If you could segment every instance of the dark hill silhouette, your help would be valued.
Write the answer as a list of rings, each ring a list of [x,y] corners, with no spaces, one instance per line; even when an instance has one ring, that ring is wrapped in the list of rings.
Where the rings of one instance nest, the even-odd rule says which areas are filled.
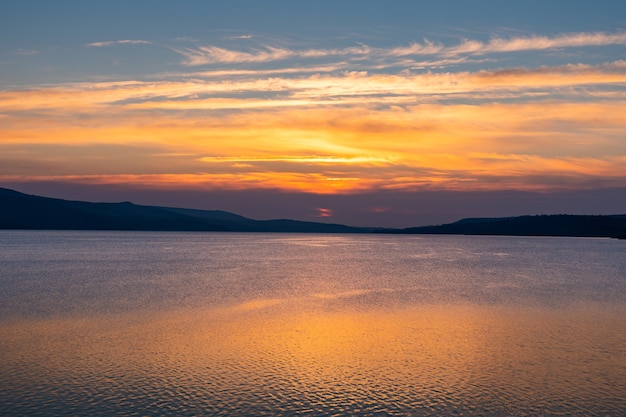
[[[496,235],[606,237],[626,238],[626,215],[546,215],[494,218],[467,218],[448,224],[401,229],[359,228],[342,225],[281,219],[273,220],[256,220],[223,211],[135,205],[129,202],[115,203],[97,203],[66,200],[29,195],[0,187],[0,229],[73,230],[126,230],[183,231],[277,232],[326,233],[366,233],[431,234]]]
[[[66,200],[28,195],[12,190],[0,188],[0,229],[40,229],[63,230],[137,230],[170,231],[228,231],[251,232],[296,232],[353,233],[363,232],[363,230],[342,225],[284,220],[259,221],[223,211],[198,210],[136,205],[128,202],[116,203],[96,203]]]
[[[216,211],[176,208],[162,208],[165,210],[190,216],[201,219],[207,220],[212,222],[217,221],[231,231],[268,232],[291,232],[296,231],[300,232],[341,233],[349,233],[366,232],[366,229],[352,227],[336,224],[330,224],[314,222],[298,221],[286,219],[264,220],[255,220],[231,213],[222,211]]]
[[[497,218],[467,218],[448,224],[402,229],[398,233],[435,234],[491,235],[540,236],[604,237],[611,237],[622,238],[626,237],[626,215],[543,215]]]

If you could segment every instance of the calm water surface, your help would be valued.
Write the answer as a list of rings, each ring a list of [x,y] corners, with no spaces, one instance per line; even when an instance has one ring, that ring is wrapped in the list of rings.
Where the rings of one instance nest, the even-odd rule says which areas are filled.
[[[44,232],[0,231],[0,415],[84,415],[362,415],[621,416],[626,414],[626,242],[607,239],[421,236],[94,232]]]

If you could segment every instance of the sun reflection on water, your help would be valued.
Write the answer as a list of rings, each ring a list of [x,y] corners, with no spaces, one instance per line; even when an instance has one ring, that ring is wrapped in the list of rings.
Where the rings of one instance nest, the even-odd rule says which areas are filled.
[[[616,357],[601,346],[626,347],[624,334],[612,333],[618,316],[590,307],[565,312],[544,309],[438,305],[403,308],[356,310],[318,301],[306,305],[302,300],[255,300],[231,308],[191,309],[165,314],[132,314],[104,317],[23,322],[4,327],[2,347],[3,386],[21,393],[30,392],[30,398],[3,395],[4,406],[20,401],[34,408],[43,407],[52,415],[67,414],[75,403],[95,414],[118,411],[130,402],[147,414],[165,412],[184,414],[291,414],[295,413],[369,415],[378,413],[435,415],[443,413],[505,415],[520,412],[554,414],[553,404],[576,404],[575,413],[623,405],[624,356]],[[51,398],[63,399],[51,405]]]

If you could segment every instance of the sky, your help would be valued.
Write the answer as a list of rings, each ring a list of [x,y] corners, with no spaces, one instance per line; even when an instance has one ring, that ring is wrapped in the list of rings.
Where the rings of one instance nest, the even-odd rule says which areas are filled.
[[[286,218],[362,226],[405,227],[444,223],[467,217],[494,217],[533,214],[626,214],[626,2],[620,0],[574,1],[351,1],[66,1],[5,0],[0,3],[0,186],[51,197],[232,211],[256,219]]]

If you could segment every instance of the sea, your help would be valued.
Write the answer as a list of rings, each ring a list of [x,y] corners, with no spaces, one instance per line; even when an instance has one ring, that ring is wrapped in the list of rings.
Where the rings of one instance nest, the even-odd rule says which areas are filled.
[[[626,416],[626,240],[595,238],[345,234],[282,234],[79,231],[0,231],[0,416],[418,416]]]

